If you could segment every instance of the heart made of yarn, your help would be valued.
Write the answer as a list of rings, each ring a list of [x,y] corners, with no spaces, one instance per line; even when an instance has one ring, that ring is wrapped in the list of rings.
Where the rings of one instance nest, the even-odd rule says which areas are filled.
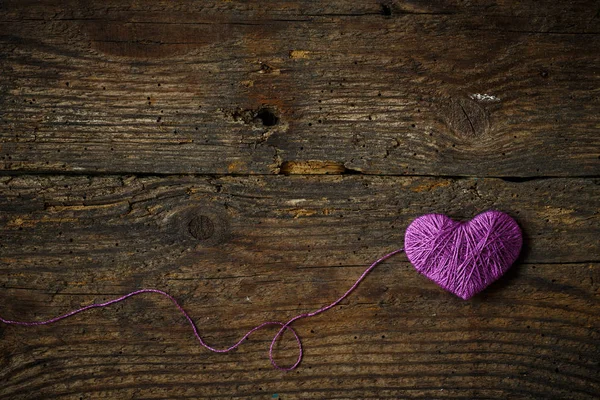
[[[504,212],[489,210],[478,215],[469,221],[455,221],[443,214],[427,214],[416,219],[406,228],[404,249],[408,258],[418,272],[424,275],[446,290],[466,300],[483,290],[507,271],[518,257],[522,246],[522,234],[517,222]]]

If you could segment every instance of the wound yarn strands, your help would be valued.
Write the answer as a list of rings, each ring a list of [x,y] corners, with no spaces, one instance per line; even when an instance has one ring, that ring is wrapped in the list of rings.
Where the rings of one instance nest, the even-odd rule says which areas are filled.
[[[472,220],[464,222],[455,221],[442,214],[428,214],[415,219],[408,227],[405,234],[405,253],[416,270],[430,279],[443,288],[466,300],[483,290],[507,271],[518,257],[522,246],[522,233],[516,222],[508,215],[500,211],[490,210],[475,216]]]
[[[268,326],[278,326],[279,329],[271,341],[268,354],[271,363],[276,369],[287,371],[295,369],[301,362],[303,355],[302,343],[298,333],[290,326],[297,320],[318,315],[334,307],[351,294],[372,270],[383,261],[403,251],[418,271],[434,281],[443,288],[465,299],[472,297],[502,275],[516,259],[520,251],[522,243],[521,231],[515,221],[507,215],[498,211],[488,211],[478,215],[469,222],[456,222],[442,214],[429,214],[418,218],[410,224],[405,233],[405,248],[392,251],[372,263],[346,292],[335,301],[315,311],[299,314],[285,322],[271,321],[264,322],[249,330],[239,341],[226,349],[217,349],[208,345],[202,338],[194,321],[173,296],[161,290],[148,288],[134,291],[112,300],[88,305],[59,316],[43,321],[24,322],[0,318],[0,322],[10,325],[31,326],[48,325],[91,309],[107,307],[135,296],[147,293],[158,294],[169,299],[183,315],[191,327],[195,337],[203,347],[213,352],[222,353],[230,352],[238,347],[254,332]],[[274,360],[273,353],[275,344],[288,329],[294,335],[298,348],[298,357],[295,363],[288,367],[279,366]]]

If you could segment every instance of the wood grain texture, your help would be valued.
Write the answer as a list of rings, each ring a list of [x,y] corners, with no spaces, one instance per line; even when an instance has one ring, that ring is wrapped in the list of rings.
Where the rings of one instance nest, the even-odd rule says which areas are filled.
[[[194,344],[189,328],[168,302],[149,296],[37,330],[2,327],[3,360],[1,381],[6,382],[0,393],[10,398],[29,398],[33,390],[41,397],[244,397],[277,394],[282,398],[333,397],[410,398],[545,397],[593,398],[600,388],[598,372],[600,249],[596,234],[600,218],[597,179],[545,179],[517,183],[499,179],[464,179],[360,176],[148,177],[125,176],[87,177],[53,175],[4,177],[0,186],[2,225],[2,311],[5,318],[35,319],[55,315],[83,304],[108,299],[140,287],[160,287],[174,294],[194,316],[208,343],[224,347],[236,341],[246,329],[264,320],[285,320],[298,313],[314,310],[339,296],[373,259],[402,245],[403,229],[416,215],[437,210],[458,218],[469,218],[480,209],[497,208],[511,213],[523,228],[527,244],[520,262],[506,277],[469,303],[453,297],[416,273],[401,255],[380,266],[349,300],[329,315],[297,323],[307,351],[301,369],[284,375],[270,367],[266,353],[271,332],[259,332],[232,355],[214,355]],[[286,341],[277,354],[282,363],[294,361],[294,344]]]
[[[600,20],[595,2],[505,2],[486,1],[476,4],[450,1],[370,2],[337,1],[326,3],[305,1],[275,2],[193,1],[4,1],[0,13],[2,59],[0,63],[2,171],[277,174],[285,162],[319,161],[337,164],[339,169],[370,174],[394,174],[481,176],[596,176],[600,174],[599,106]]]
[[[46,318],[143,287],[166,289],[191,313],[208,344],[226,348],[264,320],[284,321],[299,313],[318,309],[343,293],[373,260],[402,245],[405,227],[420,214],[439,211],[461,220],[491,208],[513,215],[525,232],[523,254],[507,275],[470,301],[459,300],[415,272],[402,254],[377,267],[353,295],[330,313],[295,323],[306,350],[303,364],[290,374],[273,370],[266,354],[275,329],[258,332],[232,354],[213,354],[195,343],[188,325],[166,299],[146,294],[109,309],[91,311],[55,325],[31,329],[0,325],[0,399],[338,398],[351,399],[411,398],[426,399],[597,399],[600,395],[600,96],[600,7],[594,0],[552,1],[371,0],[367,1],[7,0],[0,2],[0,316],[26,320]],[[296,359],[295,343],[287,336],[276,349],[277,361],[289,365]]]

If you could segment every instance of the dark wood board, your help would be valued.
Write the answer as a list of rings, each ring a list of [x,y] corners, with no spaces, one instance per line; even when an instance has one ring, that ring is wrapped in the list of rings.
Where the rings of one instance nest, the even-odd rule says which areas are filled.
[[[600,21],[596,2],[520,2],[512,4],[414,1],[389,3],[345,1],[323,2],[87,1],[21,1],[5,1],[0,12],[0,44],[4,58],[0,61],[2,170],[17,171],[270,174],[296,172],[295,163],[311,160],[330,163],[343,171],[373,174],[400,174],[470,176],[596,176],[600,174],[600,96]]]
[[[376,1],[8,0],[0,2],[0,317],[37,321],[144,287],[160,288],[174,295],[192,315],[207,343],[222,348],[235,343],[248,329],[266,320],[285,321],[296,314],[315,310],[340,296],[374,259],[402,246],[406,226],[419,215],[439,211],[462,221],[490,208],[505,211],[517,220],[524,233],[524,248],[514,267],[503,278],[469,301],[459,300],[416,272],[402,253],[379,265],[350,297],[329,313],[296,322],[306,352],[301,367],[287,374],[271,368],[267,352],[276,328],[258,331],[231,354],[213,354],[197,344],[186,321],[166,299],[147,294],[108,309],[95,310],[49,326],[26,329],[0,324],[0,399],[316,398],[593,399],[600,397],[600,178],[600,4],[596,1]],[[294,341],[286,335],[275,351],[277,362],[289,366],[297,355]]]
[[[158,287],[174,294],[194,316],[206,340],[222,348],[235,342],[248,329],[264,320],[285,320],[333,301],[350,286],[369,262],[402,245],[404,227],[419,214],[438,211],[464,220],[485,209],[502,209],[514,216],[522,227],[527,245],[517,266],[506,277],[470,302],[459,300],[416,273],[402,254],[378,267],[353,296],[328,315],[296,324],[307,348],[300,369],[287,374],[271,369],[266,353],[271,332],[257,333],[233,355],[212,354],[195,344],[189,327],[168,301],[144,296],[109,310],[95,311],[52,326],[28,330],[2,326],[4,396],[27,399],[34,390],[42,397],[228,397],[278,394],[281,398],[366,397],[460,398],[551,395],[590,398],[600,389],[598,371],[600,248],[596,234],[600,216],[597,178],[564,178],[511,182],[502,179],[351,176],[154,177],[118,176],[96,177],[38,176],[3,177],[0,191],[2,219],[2,309],[4,318],[34,319],[53,316],[80,305],[108,299],[141,287]],[[287,342],[277,354],[281,362],[293,362],[294,346]]]

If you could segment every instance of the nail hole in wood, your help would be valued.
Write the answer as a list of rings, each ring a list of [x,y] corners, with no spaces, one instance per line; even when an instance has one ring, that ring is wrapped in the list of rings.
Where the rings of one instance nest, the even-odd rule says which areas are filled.
[[[261,120],[263,125],[266,126],[273,126],[277,124],[279,120],[279,119],[275,113],[271,110],[267,108],[260,108],[256,114],[256,118]]]
[[[387,17],[391,16],[392,14],[392,10],[390,6],[390,5],[385,4],[381,4],[381,14]]]

